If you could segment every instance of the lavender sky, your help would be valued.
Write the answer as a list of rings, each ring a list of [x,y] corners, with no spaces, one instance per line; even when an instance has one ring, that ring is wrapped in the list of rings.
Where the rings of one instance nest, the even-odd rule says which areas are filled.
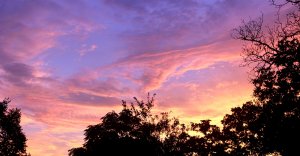
[[[232,29],[240,25],[243,19],[257,18],[263,13],[266,20],[275,19],[276,8],[267,0],[85,0],[0,0],[0,98],[11,97],[11,107],[21,108],[22,114],[22,127],[28,139],[28,151],[34,156],[53,156],[66,155],[69,148],[80,146],[83,142],[83,132],[86,126],[99,122],[101,116],[112,110],[120,110],[121,99],[130,100],[134,96],[141,98],[145,98],[148,92],[157,94],[154,112],[171,111],[171,115],[177,117],[184,122],[195,121],[202,119],[212,119],[217,125],[225,114],[230,112],[230,108],[241,105],[252,97],[252,87],[249,81],[249,68],[240,67],[242,59],[241,54],[242,42],[232,39],[230,35]]]

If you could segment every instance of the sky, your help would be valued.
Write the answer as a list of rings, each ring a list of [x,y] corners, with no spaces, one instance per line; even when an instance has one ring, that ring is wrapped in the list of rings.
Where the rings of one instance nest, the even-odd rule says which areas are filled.
[[[242,59],[241,55],[243,42],[231,38],[232,29],[241,25],[242,20],[255,19],[263,14],[266,21],[273,19],[277,10],[268,0],[114,0],[0,0],[0,98],[9,97],[12,101],[10,107],[17,107],[21,109],[22,115],[21,124],[24,132],[27,137],[28,152],[35,156],[54,156],[67,155],[68,149],[82,145],[86,127],[100,122],[100,118],[108,112],[121,109],[121,100],[133,101],[132,97],[143,99],[147,98],[147,93],[156,94],[154,112],[170,112],[172,116],[178,117],[183,122],[197,122],[203,119],[211,119],[213,123],[218,124],[224,115],[229,112],[232,107],[240,106],[245,102],[252,99],[252,86],[250,82],[250,69],[246,67],[241,67]]]

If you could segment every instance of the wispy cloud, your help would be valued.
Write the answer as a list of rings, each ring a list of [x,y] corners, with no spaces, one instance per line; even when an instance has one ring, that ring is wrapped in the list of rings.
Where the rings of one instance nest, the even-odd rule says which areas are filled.
[[[86,55],[88,53],[93,51],[97,49],[97,45],[93,44],[89,46],[85,44],[83,44],[80,49],[79,51],[79,55],[82,56]]]

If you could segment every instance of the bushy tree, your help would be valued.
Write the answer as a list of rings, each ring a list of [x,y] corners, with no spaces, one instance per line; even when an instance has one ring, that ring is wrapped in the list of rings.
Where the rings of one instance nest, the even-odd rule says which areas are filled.
[[[220,142],[220,138],[222,134],[219,127],[210,124],[210,120],[203,120],[199,123],[192,123],[189,125],[181,124],[178,119],[169,117],[169,114],[165,112],[158,115],[154,115],[150,112],[153,106],[154,99],[148,96],[147,102],[140,101],[135,97],[135,103],[127,104],[124,100],[122,104],[123,108],[119,113],[113,111],[108,113],[102,118],[100,123],[95,125],[90,125],[85,131],[85,142],[82,147],[76,148],[69,150],[69,156],[85,156],[108,155],[141,155],[157,156],[161,155],[166,156],[205,155],[225,155],[223,142]],[[189,134],[192,131],[200,133],[193,136]]]
[[[26,155],[26,138],[24,134],[20,125],[20,121],[21,115],[20,110],[15,108],[11,109],[7,108],[10,101],[9,99],[4,99],[0,104],[0,155],[3,156],[17,156]]]
[[[83,146],[84,147],[71,149],[69,152],[69,155],[77,156],[78,155],[86,155],[90,156],[97,155],[164,155],[163,144],[161,140],[164,135],[168,135],[171,128],[172,119],[169,119],[168,114],[163,112],[161,116],[151,114],[151,109],[153,106],[153,98],[148,97],[147,102],[140,101],[134,97],[136,105],[132,103],[129,106],[124,100],[122,104],[123,108],[121,112],[117,113],[113,111],[108,113],[103,117],[101,119],[101,123],[94,125],[90,125],[85,131],[85,142]],[[173,120],[173,128],[178,120]]]
[[[287,14],[283,22],[279,17],[272,27],[269,26],[263,27],[263,17],[256,20],[246,22],[240,27],[234,30],[234,37],[249,43],[244,49],[244,55],[245,63],[252,66],[255,76],[251,79],[254,86],[254,91],[255,103],[247,103],[241,107],[234,108],[231,115],[226,115],[223,121],[224,127],[224,132],[226,135],[230,134],[229,138],[226,142],[230,142],[229,149],[239,153],[248,154],[256,153],[261,154],[266,154],[275,152],[279,152],[283,155],[294,155],[299,152],[299,147],[297,143],[300,139],[300,47],[300,12],[299,1],[293,0],[281,5],[279,5],[273,1],[277,6],[292,4],[297,7],[294,12]]]
[[[223,127],[222,133],[223,131],[225,146],[226,144],[225,150],[228,154],[233,155],[253,155],[261,153],[263,147],[261,139],[263,138],[263,134],[262,130],[263,124],[260,120],[260,116],[263,110],[261,106],[257,105],[252,102],[247,102],[241,107],[236,107],[231,109],[232,113],[225,115],[222,121]]]

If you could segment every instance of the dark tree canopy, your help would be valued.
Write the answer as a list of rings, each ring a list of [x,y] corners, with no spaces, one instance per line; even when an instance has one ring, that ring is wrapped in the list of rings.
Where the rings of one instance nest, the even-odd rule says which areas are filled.
[[[85,142],[83,146],[84,147],[71,149],[69,152],[69,155],[90,155],[88,156],[97,155],[163,155],[162,144],[160,141],[160,134],[167,132],[170,125],[171,120],[168,119],[167,114],[163,114],[161,118],[157,116],[153,116],[150,112],[153,102],[153,98],[148,98],[147,104],[142,101],[138,101],[135,97],[136,104],[137,102],[137,107],[132,104],[128,106],[124,100],[122,104],[124,109],[121,112],[117,113],[113,111],[108,113],[103,117],[101,119],[101,123],[94,125],[90,125],[85,131]]]
[[[8,109],[8,105],[10,101],[9,99],[6,99],[1,102],[0,103],[0,155],[3,156],[17,156],[26,155],[26,138],[24,134],[20,125],[20,122],[21,114],[19,109]]]
[[[211,125],[209,120],[204,120],[199,123],[193,123],[189,126],[180,123],[178,119],[169,117],[168,113],[162,113],[159,115],[154,115],[150,112],[153,105],[154,99],[149,97],[148,98],[146,103],[135,98],[135,102],[129,105],[124,101],[122,102],[123,108],[121,112],[117,113],[113,111],[108,113],[102,118],[100,124],[88,126],[88,127],[85,131],[85,142],[82,147],[76,148],[69,150],[69,156],[85,156],[108,155],[139,155],[160,156],[158,155],[168,156],[179,155],[177,156],[192,155],[206,155],[213,154],[224,155],[223,144],[217,141],[222,134],[219,128],[215,125]],[[194,131],[202,134],[204,137],[196,136],[191,136],[187,131]],[[212,140],[208,142],[205,140]]]
[[[225,116],[223,123],[225,127],[235,127],[232,129],[238,129],[242,130],[242,137],[239,136],[240,132],[233,134],[238,138],[238,142],[243,142],[243,147],[252,152],[263,154],[278,152],[284,155],[294,155],[299,152],[299,146],[296,142],[300,140],[300,54],[300,10],[299,1],[291,0],[279,6],[292,4],[296,8],[294,12],[287,14],[284,21],[278,19],[271,28],[270,26],[263,27],[263,17],[243,24],[244,25],[234,30],[234,37],[241,40],[245,41],[250,44],[244,48],[244,58],[246,64],[254,65],[253,68],[255,75],[252,79],[254,90],[253,94],[256,100],[253,104],[248,103],[241,108],[236,108],[232,110],[233,114]],[[235,123],[235,117],[240,119]],[[245,136],[247,138],[245,143],[244,141]],[[243,115],[238,113],[243,111]],[[249,119],[244,120],[244,117]]]
[[[227,113],[222,121],[223,126],[223,130],[224,140],[226,144],[225,150],[229,152],[232,155],[247,155],[256,154],[260,153],[262,146],[261,138],[263,137],[261,130],[261,126],[259,120],[259,116],[262,112],[262,107],[255,105],[251,102],[247,102],[241,107],[232,108],[232,114],[228,115]]]

